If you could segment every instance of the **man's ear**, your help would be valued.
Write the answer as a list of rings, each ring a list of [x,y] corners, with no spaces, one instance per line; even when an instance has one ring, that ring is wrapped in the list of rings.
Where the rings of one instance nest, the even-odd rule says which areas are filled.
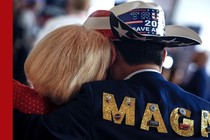
[[[112,65],[115,61],[117,56],[116,51],[116,49],[114,45],[112,45],[111,50],[111,60],[110,65]]]
[[[163,53],[162,62],[164,62],[167,55],[167,51],[165,47],[163,50]]]

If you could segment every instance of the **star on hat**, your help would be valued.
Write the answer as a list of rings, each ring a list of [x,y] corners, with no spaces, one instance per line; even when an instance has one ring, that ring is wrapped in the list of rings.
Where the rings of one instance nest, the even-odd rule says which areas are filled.
[[[126,33],[130,32],[128,30],[124,30],[121,26],[120,22],[118,22],[118,27],[114,27],[114,28],[118,33],[120,38],[124,36],[124,37],[129,38],[126,34]]]

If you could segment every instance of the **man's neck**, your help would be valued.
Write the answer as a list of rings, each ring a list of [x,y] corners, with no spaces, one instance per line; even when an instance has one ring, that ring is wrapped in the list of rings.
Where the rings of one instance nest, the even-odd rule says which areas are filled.
[[[124,60],[121,55],[117,55],[116,60],[111,66],[110,69],[108,77],[108,79],[121,80],[125,79],[127,76],[136,71],[147,69],[150,69],[158,71],[161,73],[162,68],[159,66],[155,64],[143,64],[135,65],[131,66],[133,65],[128,65]]]
[[[136,71],[147,69],[150,69],[155,70],[161,72],[161,68],[157,65],[151,64],[140,64],[142,65],[128,66],[127,65],[126,71],[125,69],[124,73],[122,73],[121,77],[122,75],[122,79],[126,78],[127,76]]]

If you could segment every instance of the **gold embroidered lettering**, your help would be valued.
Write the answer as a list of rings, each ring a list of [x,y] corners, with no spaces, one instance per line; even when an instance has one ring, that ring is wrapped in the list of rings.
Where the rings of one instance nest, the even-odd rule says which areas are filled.
[[[121,124],[124,117],[125,115],[125,124],[129,125],[134,126],[135,120],[135,98],[128,97],[126,96],[123,101],[121,105],[119,111],[113,94],[105,93],[103,93],[103,119],[107,120],[112,121],[112,117],[114,121],[114,123],[119,124]]]
[[[167,129],[166,128],[161,114],[159,108],[157,104],[149,103],[148,103],[145,110],[142,120],[140,128],[144,130],[147,130],[148,132],[150,126],[151,127],[156,127],[159,133],[167,133]],[[154,120],[155,121],[151,120],[153,115],[154,119]]]
[[[201,122],[201,135],[204,137],[208,137],[208,135],[210,132],[210,115],[209,111],[203,110],[202,109]]]
[[[189,119],[183,118],[183,123],[180,123],[179,125],[179,119],[181,116],[185,116],[189,118],[190,118],[191,114],[191,111],[188,110],[183,108],[176,108],[171,112],[170,117],[170,123],[172,128],[175,132],[181,136],[189,137],[193,135],[194,133],[194,121]]]

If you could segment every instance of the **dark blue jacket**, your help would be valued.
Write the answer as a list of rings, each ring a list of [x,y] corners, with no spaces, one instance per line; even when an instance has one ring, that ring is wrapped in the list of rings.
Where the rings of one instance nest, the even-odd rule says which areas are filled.
[[[205,68],[203,67],[204,68],[200,68],[195,71],[187,84],[184,86],[183,87],[185,90],[190,92],[194,94],[207,100],[210,98],[210,91],[207,91],[210,89],[208,84],[209,77],[207,73],[206,72]]]
[[[178,140],[187,139],[191,140],[210,139],[210,133],[208,137],[208,128],[210,125],[210,117],[209,113],[210,109],[210,103],[192,94],[185,91],[176,85],[165,80],[159,73],[151,72],[144,72],[137,74],[127,80],[115,81],[98,81],[85,84],[78,95],[67,104],[55,111],[47,115],[25,115],[15,110],[14,113],[14,139],[27,140],[80,140],[84,139],[91,140],[154,140],[160,139],[161,140]]]

